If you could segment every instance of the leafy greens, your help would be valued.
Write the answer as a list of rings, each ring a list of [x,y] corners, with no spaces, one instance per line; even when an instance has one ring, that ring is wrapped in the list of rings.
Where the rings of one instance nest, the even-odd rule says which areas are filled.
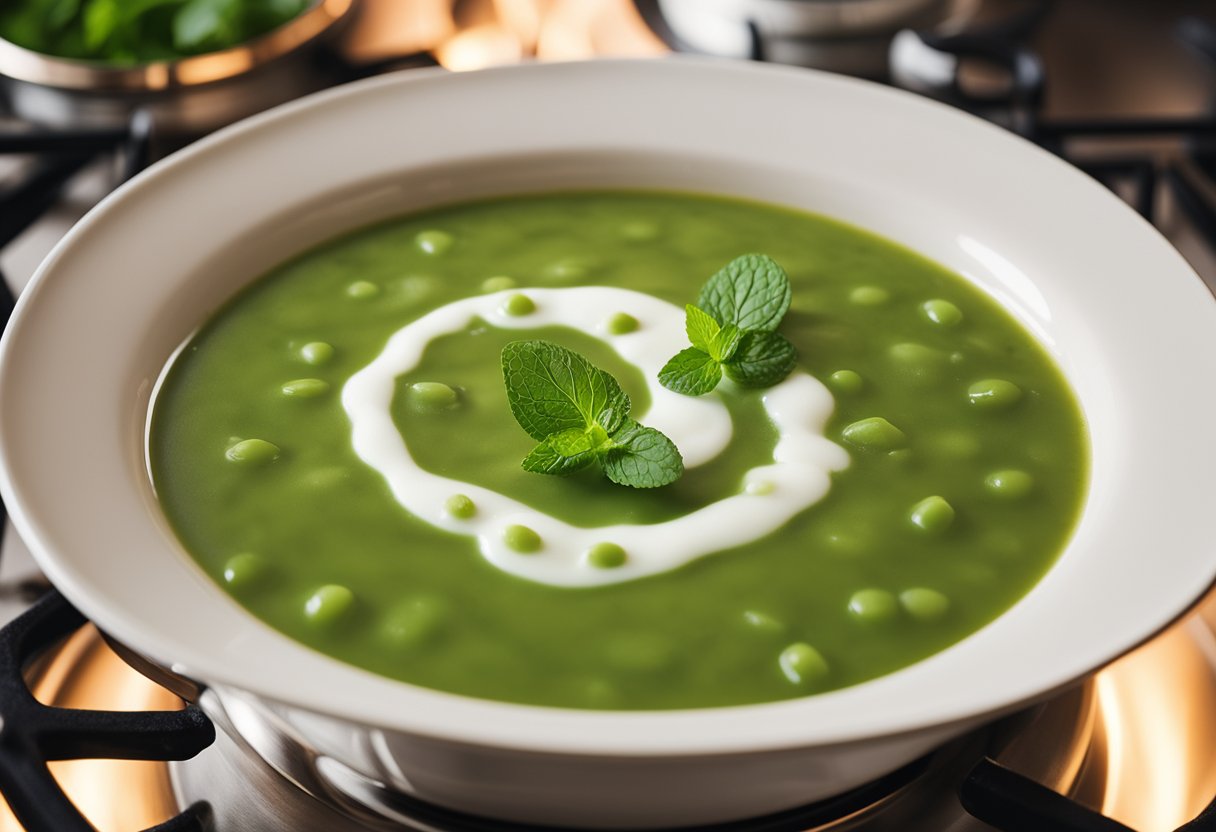
[[[537,473],[564,475],[598,464],[609,479],[619,484],[639,488],[654,488],[672,483],[683,474],[683,461],[677,448],[664,433],[641,425],[629,418],[630,400],[613,376],[598,368],[577,353],[545,341],[517,341],[506,344],[502,353],[502,367],[509,405],[518,423],[538,444],[523,461],[522,468]]]
[[[0,4],[0,37],[33,51],[73,59],[96,61],[117,65],[134,65],[169,60],[225,49],[260,36],[300,15],[314,4],[316,0],[3,0]]]
[[[711,277],[700,291],[696,305],[686,305],[686,330],[691,346],[677,353],[659,372],[659,381],[663,386],[682,394],[698,396],[714,390],[725,375],[742,386],[765,387],[778,383],[792,371],[796,362],[796,351],[786,338],[775,331],[789,308],[791,300],[791,286],[787,275],[777,263],[765,255],[751,254],[736,258]]]

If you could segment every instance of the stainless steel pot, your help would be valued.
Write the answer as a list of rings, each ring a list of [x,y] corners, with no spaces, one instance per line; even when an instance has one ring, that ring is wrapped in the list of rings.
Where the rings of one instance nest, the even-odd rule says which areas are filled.
[[[312,59],[314,51],[357,11],[358,0],[317,0],[313,7],[286,24],[254,40],[224,50],[170,61],[131,66],[116,66],[61,58],[32,51],[0,38],[0,71],[11,110],[22,119],[53,125],[117,126],[125,123],[136,109],[149,111],[160,131],[173,134],[200,134],[319,88],[318,75]]]
[[[888,48],[894,34],[903,28],[931,26],[943,20],[958,3],[953,0],[657,0],[663,17],[676,37],[695,50],[726,57],[754,57],[758,46],[766,60],[801,65],[878,78],[886,74]]]

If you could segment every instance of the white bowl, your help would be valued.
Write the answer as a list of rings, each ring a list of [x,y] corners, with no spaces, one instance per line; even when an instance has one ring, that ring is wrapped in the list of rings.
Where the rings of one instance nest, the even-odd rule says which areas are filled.
[[[614,827],[692,824],[756,814],[814,800],[892,770],[967,727],[1059,689],[1153,635],[1188,607],[1214,581],[1216,517],[1209,504],[1216,435],[1203,423],[1216,409],[1216,303],[1182,259],[1152,228],[1095,182],[1021,139],[952,109],[877,85],[796,69],[700,60],[526,66],[471,74],[412,72],[339,88],[236,125],[160,163],[101,203],[52,253],[23,296],[0,353],[0,452],[3,492],[19,530],[56,586],[113,637],[177,671],[281,717],[281,728],[353,770],[437,803],[524,822]],[[175,347],[239,287],[301,250],[384,217],[449,201],[485,195],[592,186],[675,188],[736,195],[821,212],[878,232],[958,271],[1005,304],[1053,353],[1080,397],[1092,438],[1092,483],[1081,522],[1061,559],[1038,586],[991,625],[925,661],[865,684],[795,701],[711,710],[652,713],[557,710],[474,700],[384,679],[315,652],[258,622],[213,584],[184,552],[159,512],[145,467],[145,429],[152,386]]]

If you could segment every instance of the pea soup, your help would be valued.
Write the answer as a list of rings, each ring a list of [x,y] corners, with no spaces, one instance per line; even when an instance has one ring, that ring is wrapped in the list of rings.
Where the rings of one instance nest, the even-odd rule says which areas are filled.
[[[798,697],[866,681],[929,656],[980,628],[1023,596],[1053,563],[1075,524],[1086,488],[1088,443],[1077,403],[1049,357],[1009,314],[965,280],[895,244],[823,217],[740,200],[655,192],[594,192],[528,196],[456,205],[384,223],[306,253],[245,289],[195,335],[170,368],[155,402],[149,442],[152,475],[165,513],[197,563],[254,616],[317,650],[387,677],[469,696],[551,706],[611,709],[712,708]],[[512,417],[503,378],[503,347],[521,340],[542,340],[574,351],[612,375],[631,399],[631,418],[663,429],[684,455],[685,475],[662,488],[623,488],[592,469],[557,478],[525,471],[519,464],[535,443]],[[779,330],[797,348],[798,368],[777,386],[753,390],[726,381],[704,397],[681,396],[657,385],[656,372],[685,339],[684,306],[722,265],[748,252],[764,252],[789,273],[793,300]]]

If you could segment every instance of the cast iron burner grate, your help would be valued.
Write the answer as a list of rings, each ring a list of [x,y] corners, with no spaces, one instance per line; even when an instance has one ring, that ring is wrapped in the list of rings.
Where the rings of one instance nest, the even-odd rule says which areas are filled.
[[[215,730],[210,720],[193,704],[180,711],[113,712],[56,708],[38,703],[26,684],[25,670],[88,622],[54,589],[28,611],[0,631],[0,790],[28,832],[95,832],[57,785],[46,766],[47,761],[69,759],[188,760],[215,741]],[[970,771],[959,791],[960,803],[969,813],[1002,832],[1135,832],[985,758]],[[916,781],[929,766],[929,758],[923,758],[879,780],[825,801],[762,818],[665,832],[798,832],[828,827],[878,804]],[[474,817],[442,808],[402,795],[392,808],[408,820],[404,828],[430,832],[575,832],[554,827],[527,826]],[[201,801],[174,818],[145,832],[214,832],[212,809]],[[1216,828],[1216,802],[1178,832],[1213,832]]]
[[[126,712],[84,710],[49,707],[36,700],[25,682],[24,670],[44,652],[87,623],[86,619],[54,590],[0,632],[0,789],[20,823],[31,832],[95,832],[94,827],[84,818],[59,787],[46,765],[48,761],[73,759],[182,760],[193,757],[215,740],[213,723],[194,705],[175,712],[134,711]],[[202,802],[146,832],[208,832],[211,828],[209,806]]]
[[[1044,74],[1040,59],[1022,43],[1050,9],[1049,1],[1000,26],[951,37],[918,32],[916,36],[925,48],[954,59],[953,76],[910,86],[1002,124],[1085,170],[1121,195],[1151,222],[1158,214],[1162,190],[1168,191],[1212,250],[1216,250],[1216,208],[1205,192],[1216,187],[1216,115],[1184,119],[1052,120],[1041,117]],[[110,712],[51,708],[36,701],[25,683],[24,670],[87,621],[54,590],[0,632],[0,790],[28,832],[92,832],[93,828],[78,812],[50,775],[46,761],[89,758],[180,760],[194,756],[214,740],[214,726],[195,705],[178,712]],[[35,161],[18,181],[0,192],[0,248],[6,246],[56,203],[73,177],[104,154],[118,154],[123,182],[143,168],[152,154],[152,123],[145,113],[136,113],[124,129],[24,129],[0,133],[0,154],[29,154]],[[959,789],[959,801],[970,814],[1001,832],[1135,832],[1124,825],[1096,813],[986,758],[973,767]],[[916,779],[927,764],[923,759],[866,786],[824,802],[761,819],[697,829],[701,832],[803,832],[851,815]],[[396,808],[415,821],[412,828],[437,832],[559,832],[475,818],[404,797]],[[1128,137],[1169,137],[1181,143],[1182,155],[1144,154],[1094,160],[1069,148],[1074,139],[1118,139]],[[1216,68],[1216,25],[1189,17],[1178,24],[1178,37]],[[1008,80],[1005,90],[995,94],[968,91],[961,70],[971,60],[1002,71]],[[202,802],[147,832],[209,832],[213,828],[211,808]],[[428,55],[414,55],[359,68],[341,67],[347,81],[396,68],[434,64]],[[1216,801],[1178,832],[1216,832]],[[7,324],[15,298],[0,274],[0,330]],[[656,32],[679,48],[645,1],[636,3]],[[763,61],[768,51],[758,27],[752,26],[752,58]],[[3,535],[4,506],[0,502],[0,531]]]
[[[1163,192],[1168,192],[1210,249],[1216,250],[1216,206],[1204,192],[1216,189],[1216,112],[1189,118],[1053,119],[1041,116],[1046,76],[1039,57],[1008,31],[996,30],[992,33],[944,36],[922,33],[916,35],[925,48],[953,60],[953,70],[947,79],[918,77],[914,67],[901,78],[903,84],[1003,125],[1080,168],[1124,198],[1150,223],[1158,220]],[[1200,57],[1211,71],[1216,72],[1216,23],[1189,16],[1179,21],[1174,31],[1180,43]],[[1173,139],[1181,152],[1147,152],[1114,157],[1072,147],[1075,142],[1116,142],[1128,139]],[[969,91],[963,68],[971,61],[1004,75],[1005,88],[998,92]],[[1012,31],[1023,35],[1024,26]]]

